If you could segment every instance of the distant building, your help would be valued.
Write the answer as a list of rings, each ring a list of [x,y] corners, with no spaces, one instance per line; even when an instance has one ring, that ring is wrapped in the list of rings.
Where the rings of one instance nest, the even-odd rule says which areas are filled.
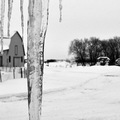
[[[20,67],[24,66],[24,58],[25,54],[23,42],[22,38],[18,32],[16,31],[10,38],[4,37],[3,42],[3,55],[0,53],[0,67]],[[1,44],[0,46],[0,50],[1,52]]]
[[[97,65],[109,65],[110,60],[111,59],[105,56],[100,56],[102,57],[98,57],[97,60]]]
[[[116,58],[115,64],[118,66],[120,66],[120,58],[118,58],[117,60]]]

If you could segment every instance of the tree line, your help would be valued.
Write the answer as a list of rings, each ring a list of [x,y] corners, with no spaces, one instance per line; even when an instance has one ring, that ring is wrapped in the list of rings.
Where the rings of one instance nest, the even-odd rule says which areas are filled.
[[[101,39],[94,37],[90,37],[92,38],[76,39],[72,40],[69,47],[69,55],[73,55],[74,57],[74,61],[79,64],[80,62],[83,65],[87,64],[85,63],[90,63],[90,65],[92,65],[96,64],[97,60],[97,58],[102,56],[106,56],[110,58],[110,63],[108,64],[112,65],[115,64],[115,60],[120,57],[120,37],[116,37],[108,39],[100,40]]]

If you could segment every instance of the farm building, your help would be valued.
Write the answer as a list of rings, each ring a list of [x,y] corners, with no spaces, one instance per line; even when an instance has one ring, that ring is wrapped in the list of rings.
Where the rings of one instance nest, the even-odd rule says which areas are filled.
[[[23,42],[22,38],[18,32],[16,31],[10,38],[6,37],[4,37],[3,42],[3,54],[0,53],[0,67],[20,67],[24,66],[24,58],[25,54]],[[0,51],[1,49],[1,44],[0,46]]]

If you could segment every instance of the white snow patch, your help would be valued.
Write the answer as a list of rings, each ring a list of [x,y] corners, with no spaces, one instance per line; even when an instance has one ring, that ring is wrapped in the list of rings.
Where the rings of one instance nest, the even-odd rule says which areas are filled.
[[[97,66],[81,67],[83,66],[71,68],[59,67],[45,67],[43,84],[43,88],[44,94],[43,93],[42,113],[41,120],[120,120],[120,67],[116,66]],[[19,99],[20,96],[15,96],[18,94],[22,96],[23,94],[21,93],[27,93],[27,80],[25,79],[16,79],[12,80],[9,80],[2,83],[0,83],[0,107],[1,105],[0,112],[0,120],[28,120],[28,117],[27,100],[23,98],[26,96],[24,96]],[[7,94],[8,98],[4,98]],[[12,94],[13,95],[12,97],[8,96]],[[2,95],[3,97],[2,99],[1,97]]]

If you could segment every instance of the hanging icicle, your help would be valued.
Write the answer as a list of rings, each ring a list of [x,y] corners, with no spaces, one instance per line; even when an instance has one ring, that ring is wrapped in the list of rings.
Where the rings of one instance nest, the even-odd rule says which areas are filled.
[[[8,32],[7,33],[9,38],[10,36],[10,24],[11,16],[12,12],[13,0],[8,0]]]
[[[1,54],[3,54],[3,43],[4,29],[4,20],[5,6],[5,0],[1,0],[1,24],[0,28],[1,40]]]
[[[62,8],[63,8],[62,4],[62,0],[59,0],[59,5],[60,15],[59,22],[63,21],[62,20]]]
[[[49,6],[49,0],[29,0],[29,13],[28,30],[28,53],[27,51],[28,59],[27,65],[28,73],[28,106],[29,116],[29,120],[40,120],[41,115],[42,99],[42,95],[43,77],[44,59],[44,50],[45,38],[48,24]]]
[[[21,21],[22,33],[22,40],[24,37],[24,22],[23,9],[23,1],[25,0],[20,0],[20,5],[21,17]]]
[[[40,38],[41,38],[40,46],[39,46],[41,50],[41,53],[43,53],[43,54],[41,54],[41,61],[43,61],[43,63],[42,63],[42,70],[44,66],[44,53],[43,52],[44,52],[45,37],[46,37],[47,27],[48,27],[48,18],[49,18],[49,0],[45,0],[43,3],[44,3],[44,7],[42,7],[42,16],[44,17],[42,18],[42,26],[41,25]],[[42,49],[41,49],[42,48]]]

